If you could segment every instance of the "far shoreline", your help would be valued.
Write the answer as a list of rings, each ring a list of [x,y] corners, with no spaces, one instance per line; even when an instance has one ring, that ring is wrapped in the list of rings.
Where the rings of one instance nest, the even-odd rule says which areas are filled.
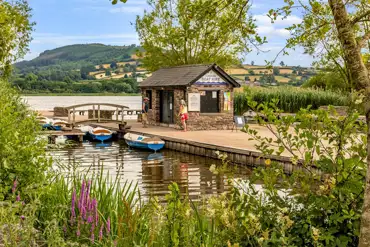
[[[137,93],[40,93],[22,94],[21,92],[21,96],[141,96],[141,94]]]

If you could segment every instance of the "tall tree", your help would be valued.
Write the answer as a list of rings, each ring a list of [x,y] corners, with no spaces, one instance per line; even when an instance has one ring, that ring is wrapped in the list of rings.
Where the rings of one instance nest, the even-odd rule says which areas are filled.
[[[369,71],[365,64],[363,57],[365,50],[370,48],[370,32],[368,28],[370,23],[370,2],[363,0],[330,0],[326,1],[320,0],[310,0],[308,4],[299,0],[289,0],[287,5],[277,11],[271,10],[269,13],[273,21],[281,14],[285,16],[292,14],[297,7],[301,7],[304,14],[302,23],[294,25],[288,29],[295,35],[288,42],[287,47],[292,47],[298,45],[303,45],[308,52],[313,52],[314,49],[323,48],[328,52],[324,54],[330,57],[333,50],[329,45],[335,45],[335,48],[341,50],[331,61],[340,67],[345,68],[348,72],[348,76],[351,81],[353,88],[364,94],[364,108],[366,115],[366,121],[368,126],[367,141],[367,163],[368,163],[364,193],[364,199],[359,242],[360,247],[370,246],[370,144],[370,84]],[[325,39],[329,36],[330,40]],[[338,59],[340,56],[343,60]]]
[[[280,63],[280,67],[281,65],[282,67],[286,65],[285,64],[284,61],[281,61]]]
[[[31,15],[31,10],[26,0],[17,0],[10,2],[4,0],[0,0],[0,72],[0,77],[8,77],[11,72],[11,65],[19,59],[24,57],[24,56],[28,51],[28,45],[31,40],[31,34],[34,23],[30,21]]]
[[[153,11],[144,13],[142,17],[138,16],[136,22],[136,27],[142,46],[145,51],[145,56],[143,59],[144,66],[148,69],[152,71],[162,67],[190,64],[216,63],[221,66],[225,66],[238,63],[238,55],[242,53],[250,50],[252,46],[257,46],[265,42],[256,32],[256,26],[252,17],[248,13],[250,6],[249,0],[220,1],[216,0],[150,0],[149,3],[152,7]]]

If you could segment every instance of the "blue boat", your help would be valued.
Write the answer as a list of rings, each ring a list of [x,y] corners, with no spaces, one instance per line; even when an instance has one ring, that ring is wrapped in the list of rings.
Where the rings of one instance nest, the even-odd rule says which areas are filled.
[[[51,124],[53,129],[58,131],[62,130],[62,127],[65,127],[68,123],[67,121],[56,119],[57,120],[52,120]]]
[[[97,140],[103,142],[112,138],[112,131],[111,131],[107,129],[98,127],[99,128],[94,128],[89,131],[89,133],[93,140]]]
[[[152,138],[140,135],[132,134],[133,133],[128,133],[124,135],[124,138],[126,142],[130,147],[144,149],[155,151],[157,151],[163,148],[165,144],[166,143],[157,137]]]

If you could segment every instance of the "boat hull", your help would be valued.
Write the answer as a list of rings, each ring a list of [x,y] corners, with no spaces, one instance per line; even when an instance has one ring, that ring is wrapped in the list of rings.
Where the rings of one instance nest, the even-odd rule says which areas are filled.
[[[164,147],[165,143],[164,141],[153,141],[145,142],[145,137],[143,136],[127,134],[124,137],[125,141],[129,147],[149,150],[156,151],[160,150]]]
[[[96,140],[101,141],[101,142],[106,141],[112,138],[112,135],[95,135],[90,133],[90,134],[92,138],[92,139]]]

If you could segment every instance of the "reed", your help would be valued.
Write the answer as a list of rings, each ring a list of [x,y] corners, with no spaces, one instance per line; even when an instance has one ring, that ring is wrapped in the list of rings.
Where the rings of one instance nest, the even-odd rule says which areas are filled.
[[[345,106],[349,104],[349,98],[346,94],[342,94],[330,91],[326,91],[314,89],[299,88],[293,87],[281,87],[267,88],[245,87],[243,93],[235,93],[234,100],[234,112],[239,115],[245,113],[249,108],[249,101],[255,101],[259,104],[261,103],[270,102],[274,99],[278,100],[277,107],[285,112],[292,113],[296,113],[302,108],[306,108],[310,105],[312,109],[317,109],[321,106],[333,105],[336,106]]]

